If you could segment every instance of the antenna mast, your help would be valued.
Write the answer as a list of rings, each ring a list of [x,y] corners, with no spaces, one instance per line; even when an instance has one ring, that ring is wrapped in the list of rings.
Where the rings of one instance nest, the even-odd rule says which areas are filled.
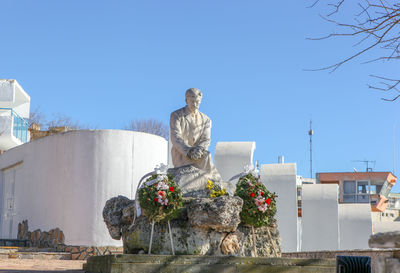
[[[310,131],[309,129],[308,134],[310,138],[310,178],[314,177],[313,176],[312,167],[312,137],[314,133],[314,131],[312,129],[312,120],[310,120]]]
[[[362,162],[366,164],[366,172],[372,172],[373,170],[372,166],[371,168],[370,165],[369,163],[373,163],[374,164],[374,168],[375,166],[376,161],[366,160],[353,160],[353,162]]]

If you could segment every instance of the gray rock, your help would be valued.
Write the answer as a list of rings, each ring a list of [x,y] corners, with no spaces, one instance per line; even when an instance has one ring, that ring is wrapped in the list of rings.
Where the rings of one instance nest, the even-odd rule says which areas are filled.
[[[240,214],[243,205],[243,201],[240,197],[223,196],[216,198],[197,198],[188,204],[187,209],[187,213],[190,224],[195,227],[210,229],[222,232],[234,232],[237,228],[240,222]]]
[[[178,185],[182,191],[183,197],[207,197],[208,194],[206,190],[208,180],[213,178],[211,175],[203,170],[197,168],[192,165],[182,166],[183,167],[172,168],[167,171],[173,176],[175,181]]]
[[[28,220],[24,220],[18,224],[18,232],[17,239],[23,239],[28,240],[27,245],[30,247],[48,248],[52,249],[56,249],[59,245],[64,245],[65,241],[65,237],[63,232],[60,228],[55,228],[48,231],[42,231],[38,229],[32,232],[29,231]]]
[[[378,233],[371,236],[370,237],[368,244],[369,242],[369,247],[374,248],[400,248],[400,231],[394,231],[396,232],[392,232]]]
[[[268,235],[267,227],[254,228],[255,238],[255,242],[253,242],[252,229],[250,226],[239,225],[237,230],[244,234],[243,239],[241,243],[242,247],[239,254],[241,256],[248,256],[255,257],[253,243],[256,243],[257,256],[262,257],[275,257],[274,247],[279,258],[281,255],[281,240],[277,226],[275,221],[268,227],[271,235],[272,239],[271,241]]]
[[[132,210],[132,206],[134,206],[134,201],[127,198],[119,195],[118,197],[114,197],[107,201],[103,210],[103,217],[108,229],[110,234],[112,238],[116,240],[120,240],[122,235],[121,230],[123,226],[129,222],[131,216],[127,216],[128,210],[129,212]],[[124,209],[126,209],[125,216],[123,213]]]
[[[215,199],[207,198],[184,198],[184,208],[177,219],[170,221],[175,251],[176,254],[203,255],[212,255],[219,256],[224,255],[255,256],[253,249],[253,240],[251,228],[239,224],[239,216],[242,206],[242,200],[237,197],[223,196]],[[131,230],[128,230],[128,226],[122,227],[122,236],[125,254],[134,254],[143,252],[147,253],[149,248],[151,228],[151,222],[143,215],[137,218]],[[280,248],[281,243],[279,233],[274,222],[269,228],[272,239],[271,243],[265,227],[261,228],[255,228],[255,233],[257,252],[258,256],[263,257],[275,257],[273,246],[275,246],[280,257],[281,253]],[[152,245],[152,254],[164,254],[168,255],[172,253],[169,231],[167,223],[155,223]],[[218,216],[218,207],[220,210],[223,216]],[[199,217],[192,217],[197,213]],[[193,214],[191,219],[189,214]]]
[[[229,233],[224,239],[221,244],[221,252],[226,255],[236,255],[240,254],[242,247],[244,239],[244,234],[237,230],[233,233]]]
[[[207,186],[208,180],[212,180],[215,184],[223,187],[227,189],[228,194],[233,195],[234,191],[234,185],[228,182],[223,182],[219,174],[216,170],[212,172],[207,172],[203,170],[199,169],[192,165],[187,165],[181,167],[168,169],[168,173],[169,173],[173,176],[176,183],[178,184],[182,191],[183,197],[209,197],[209,194],[207,190]]]
[[[251,228],[239,225],[235,232],[220,232],[210,229],[200,228],[191,226],[185,219],[179,218],[170,222],[172,233],[175,253],[182,255],[206,255],[221,256],[226,255],[249,256],[254,257],[252,233]],[[133,229],[130,231],[123,232],[123,237],[124,253],[129,254],[148,253],[150,240],[151,224],[149,220],[144,216],[140,216],[135,222]],[[265,227],[261,228],[255,228],[255,232],[257,253],[258,257],[275,257],[273,246],[277,248],[277,256],[281,257],[280,243],[281,245],[279,234],[274,227],[269,227],[272,234],[273,243],[271,242],[267,234]],[[172,254],[171,245],[167,223],[155,223],[152,245],[152,254],[168,255]]]

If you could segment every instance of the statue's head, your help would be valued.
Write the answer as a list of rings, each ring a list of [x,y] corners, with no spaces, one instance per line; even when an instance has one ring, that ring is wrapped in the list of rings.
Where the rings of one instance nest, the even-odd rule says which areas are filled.
[[[186,91],[186,95],[185,93],[187,107],[188,107],[190,111],[194,111],[198,109],[200,105],[202,98],[202,93],[199,89],[195,88],[191,88],[187,90]]]

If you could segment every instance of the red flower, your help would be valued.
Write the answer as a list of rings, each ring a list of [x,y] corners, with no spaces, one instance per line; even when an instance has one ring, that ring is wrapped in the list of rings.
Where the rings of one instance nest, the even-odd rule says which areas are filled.
[[[269,198],[267,198],[265,202],[265,204],[266,202],[268,206],[271,202],[271,199]]]
[[[260,192],[260,195],[263,196],[265,194],[262,192]]]
[[[255,195],[255,193],[251,193],[250,196],[253,198]]]
[[[169,187],[169,191],[173,192],[174,191],[174,187],[170,186],[172,187]]]
[[[160,198],[164,199],[166,196],[166,192],[164,191],[158,191],[157,194],[158,194]]]
[[[154,201],[157,202],[158,202],[158,198],[154,198]]]

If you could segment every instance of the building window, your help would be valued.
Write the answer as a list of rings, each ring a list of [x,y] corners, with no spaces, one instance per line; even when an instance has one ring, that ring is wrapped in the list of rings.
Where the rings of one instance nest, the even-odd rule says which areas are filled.
[[[344,181],[343,184],[343,203],[368,203],[370,202],[370,198],[371,186],[369,181]],[[374,187],[374,190],[376,190],[376,187]]]
[[[384,183],[382,188],[380,192],[380,195],[382,195],[386,197],[387,199],[391,190],[392,186],[388,181],[384,181],[386,182]]]

